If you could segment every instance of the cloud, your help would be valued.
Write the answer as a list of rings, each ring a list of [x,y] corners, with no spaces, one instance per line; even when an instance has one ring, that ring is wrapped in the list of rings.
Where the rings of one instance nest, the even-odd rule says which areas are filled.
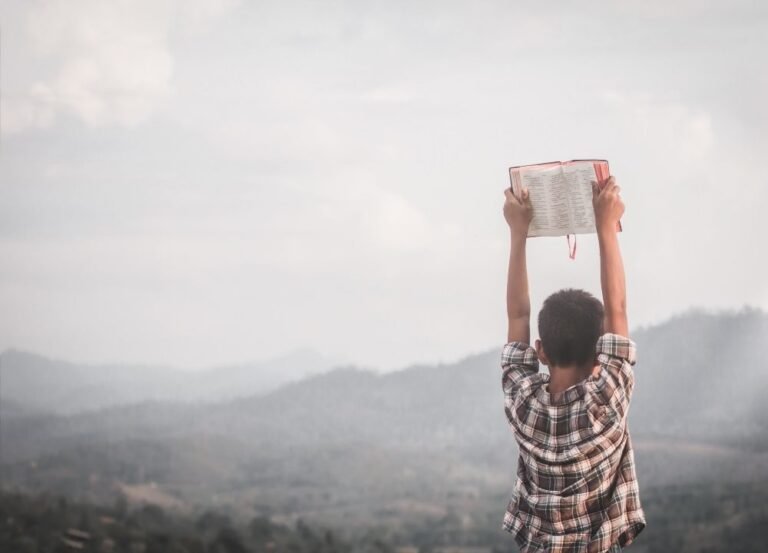
[[[45,0],[33,4],[22,16],[26,21],[26,39],[30,50],[36,57],[40,71],[34,74],[30,82],[8,95],[3,106],[3,130],[8,133],[51,127],[60,116],[72,116],[91,127],[115,126],[132,127],[147,121],[164,101],[173,95],[173,79],[174,57],[171,50],[171,35],[177,26],[183,34],[200,32],[215,18],[222,16],[238,4],[234,1],[123,1],[103,2],[96,0],[73,2],[62,0]]]

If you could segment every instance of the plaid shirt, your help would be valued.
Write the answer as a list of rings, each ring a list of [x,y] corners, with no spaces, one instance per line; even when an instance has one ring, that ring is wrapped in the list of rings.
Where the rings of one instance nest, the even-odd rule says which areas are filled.
[[[602,553],[615,544],[628,546],[645,526],[645,516],[640,503],[632,447],[626,421],[634,380],[633,366],[636,361],[635,342],[617,334],[607,333],[600,337],[596,345],[597,359],[601,367],[598,375],[592,375],[560,393],[550,394],[547,388],[550,376],[540,372],[536,350],[523,342],[512,341],[504,346],[501,357],[505,412],[519,446],[516,484],[501,527],[512,534],[523,552]]]

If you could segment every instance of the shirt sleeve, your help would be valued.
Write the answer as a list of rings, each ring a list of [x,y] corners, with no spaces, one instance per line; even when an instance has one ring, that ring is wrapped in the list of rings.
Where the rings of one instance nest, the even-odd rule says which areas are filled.
[[[512,423],[512,410],[514,402],[522,385],[527,377],[537,374],[539,370],[539,360],[535,349],[525,342],[513,341],[504,346],[501,353],[502,387],[504,392],[505,410],[508,420]]]
[[[628,410],[634,385],[634,374],[633,367],[636,362],[636,343],[629,338],[613,333],[605,333],[598,339],[596,347],[596,357],[601,369],[597,377],[593,381],[593,392],[598,403],[605,405],[617,414],[620,419],[625,419]]]

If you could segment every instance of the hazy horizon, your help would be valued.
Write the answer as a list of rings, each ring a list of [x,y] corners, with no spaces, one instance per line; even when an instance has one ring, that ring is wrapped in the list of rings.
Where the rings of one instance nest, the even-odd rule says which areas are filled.
[[[272,362],[290,362],[291,358],[298,358],[302,355],[315,361],[326,361],[321,371],[352,367],[381,374],[409,369],[423,365],[429,365],[429,362],[407,362],[402,365],[385,369],[375,366],[357,363],[332,353],[322,352],[306,346],[301,346],[278,353],[270,357],[237,360],[227,363],[192,367],[166,364],[160,365],[138,361],[130,363],[120,360],[96,361],[84,361],[79,359],[50,356],[44,353],[11,346],[1,350],[0,354],[12,351],[39,356],[55,362],[61,362],[84,366],[99,366],[103,365],[130,366],[149,368],[162,368],[181,372],[200,373],[207,371],[236,367],[250,364],[267,366]],[[630,326],[630,335],[656,325],[666,323],[677,318],[693,314],[705,314],[717,316],[735,315],[753,310],[766,314],[766,310],[747,304],[737,308],[705,309],[695,306],[671,315],[663,320],[644,325]],[[431,364],[454,364],[475,356],[485,354],[494,349],[500,349],[501,344],[495,344],[487,347],[461,354],[456,357],[436,360]],[[532,333],[536,335],[535,320],[532,320]],[[308,373],[300,378],[304,378],[314,373]]]
[[[501,210],[509,165],[557,159],[607,157],[627,205],[620,239],[626,266],[630,328],[659,322],[688,309],[768,308],[768,261],[762,251],[760,217],[768,208],[761,159],[768,145],[767,76],[759,70],[768,60],[768,6],[750,2],[531,3],[386,3],[340,1],[333,4],[219,1],[119,3],[9,0],[2,7],[0,137],[0,349],[14,348],[76,362],[154,364],[193,369],[271,358],[304,347],[368,368],[392,371],[412,364],[452,361],[503,343],[506,331],[504,296],[508,240]],[[568,259],[566,238],[535,238],[528,245],[533,330],[542,299],[559,288],[576,287],[600,294],[595,236],[579,235],[576,260]]]

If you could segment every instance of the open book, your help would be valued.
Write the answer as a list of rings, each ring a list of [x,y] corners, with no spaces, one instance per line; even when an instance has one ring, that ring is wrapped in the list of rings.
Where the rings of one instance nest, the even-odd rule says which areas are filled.
[[[533,218],[529,227],[528,236],[562,236],[596,232],[592,194],[591,181],[596,181],[602,187],[610,175],[607,161],[596,159],[561,161],[511,167],[509,170],[513,192],[518,198],[522,198],[522,189],[527,187],[533,209]],[[616,231],[622,231],[620,221]]]

